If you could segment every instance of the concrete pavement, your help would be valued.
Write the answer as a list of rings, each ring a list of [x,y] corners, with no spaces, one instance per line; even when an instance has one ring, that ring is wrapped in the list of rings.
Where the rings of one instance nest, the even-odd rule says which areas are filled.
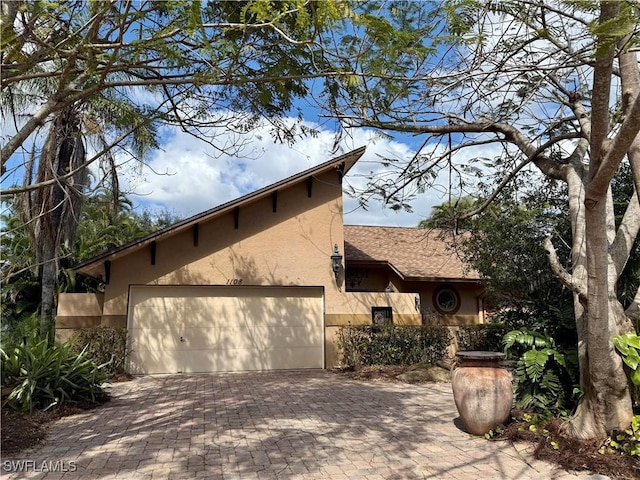
[[[479,479],[586,479],[607,478],[582,472],[572,473],[533,459],[507,442],[492,442],[470,436],[462,430],[452,397],[450,384],[427,384],[417,385],[352,381],[325,371],[284,372],[196,375],[150,376],[108,386],[113,399],[101,408],[57,421],[43,446],[2,461],[2,478],[75,479],[329,479],[333,480],[432,479],[474,480]]]

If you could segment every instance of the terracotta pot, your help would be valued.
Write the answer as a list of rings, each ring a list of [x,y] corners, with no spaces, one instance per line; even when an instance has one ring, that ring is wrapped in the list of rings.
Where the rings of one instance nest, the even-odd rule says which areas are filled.
[[[504,354],[499,352],[461,351],[456,354],[458,361],[452,372],[452,385],[455,403],[461,418],[468,432],[475,435],[482,435],[508,420],[511,410],[513,398],[512,377],[510,373],[502,364],[505,358]]]

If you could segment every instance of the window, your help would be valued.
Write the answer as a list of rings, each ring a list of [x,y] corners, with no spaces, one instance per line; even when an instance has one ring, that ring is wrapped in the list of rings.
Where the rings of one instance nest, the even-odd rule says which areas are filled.
[[[392,307],[371,307],[372,319],[372,325],[381,325],[392,324]]]
[[[433,303],[437,311],[443,314],[453,314],[457,312],[460,306],[460,297],[457,291],[452,286],[444,286],[436,290],[433,295]]]

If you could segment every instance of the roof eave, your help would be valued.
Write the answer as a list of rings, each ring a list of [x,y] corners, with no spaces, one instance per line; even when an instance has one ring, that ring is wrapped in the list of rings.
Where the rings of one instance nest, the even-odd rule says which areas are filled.
[[[407,275],[394,266],[392,263],[387,260],[380,260],[370,259],[366,260],[352,259],[347,258],[345,261],[354,266],[374,266],[387,267],[400,277],[404,281],[432,282],[445,283],[451,282],[462,283],[480,283],[484,281],[484,279],[477,277],[456,277]]]
[[[202,221],[221,215],[235,208],[245,205],[270,194],[276,190],[289,187],[309,177],[324,172],[333,168],[339,167],[341,175],[346,175],[364,153],[366,148],[364,146],[318,165],[231,201],[195,215],[158,231],[152,233],[121,246],[74,265],[73,270],[87,276],[100,279],[104,263],[121,257],[132,251],[149,245],[153,242],[174,234],[190,227]]]

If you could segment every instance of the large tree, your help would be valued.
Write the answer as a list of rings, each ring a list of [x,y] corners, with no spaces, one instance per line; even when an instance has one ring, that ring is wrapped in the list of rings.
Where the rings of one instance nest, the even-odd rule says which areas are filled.
[[[384,12],[393,12],[395,2],[368,2],[293,0],[281,1],[261,0],[206,2],[196,1],[32,1],[2,2],[0,89],[4,127],[0,154],[4,188],[19,171],[25,173],[23,182],[1,190],[2,195],[21,195],[26,225],[30,227],[42,274],[43,298],[42,330],[50,330],[57,255],[61,244],[71,240],[87,187],[98,185],[101,179],[88,180],[87,168],[95,162],[106,164],[91,173],[110,173],[110,189],[117,193],[117,171],[127,157],[140,161],[144,152],[156,145],[159,124],[175,126],[209,143],[213,149],[238,154],[245,142],[241,136],[263,119],[270,123],[275,140],[290,142],[307,132],[302,123],[291,125],[282,118],[296,113],[294,100],[319,87],[311,79],[343,78],[354,74],[323,49],[322,35],[331,27],[338,37],[348,37],[357,25],[365,25],[369,32],[382,32],[370,37],[369,45],[376,45],[381,57],[394,53],[383,37],[398,28]],[[238,141],[232,144],[220,143],[220,129],[236,132]],[[406,30],[401,33],[406,43],[419,38],[419,32]],[[91,136],[98,140],[91,149],[87,139]],[[417,41],[416,51],[423,49]]]
[[[415,156],[405,161],[389,159],[386,164],[398,167],[398,177],[373,181],[370,190],[383,196],[388,202],[407,203],[402,187],[415,182],[421,190],[431,187],[436,172],[442,169],[455,178],[448,184],[460,186],[462,196],[493,173],[495,195],[524,170],[534,170],[547,177],[566,183],[572,234],[570,262],[561,264],[550,235],[544,244],[554,274],[573,292],[583,396],[576,412],[566,426],[569,433],[582,438],[603,438],[613,429],[627,427],[633,414],[627,380],[610,338],[631,329],[640,316],[640,290],[625,310],[616,293],[616,285],[634,247],[640,227],[640,73],[637,54],[640,37],[640,4],[636,1],[577,2],[558,0],[495,1],[451,0],[440,4],[444,14],[438,51],[427,61],[411,56],[410,49],[400,52],[398,62],[410,62],[414,57],[412,76],[367,78],[333,86],[331,110],[347,127],[372,127],[385,132],[400,132],[424,136],[424,143]],[[611,192],[611,181],[623,162],[631,167],[635,187],[620,221],[616,222]],[[375,54],[363,44],[340,57],[350,68],[376,71]],[[483,163],[471,165],[467,158],[479,156],[494,144],[494,158],[476,158]],[[476,213],[495,197],[490,194]]]

